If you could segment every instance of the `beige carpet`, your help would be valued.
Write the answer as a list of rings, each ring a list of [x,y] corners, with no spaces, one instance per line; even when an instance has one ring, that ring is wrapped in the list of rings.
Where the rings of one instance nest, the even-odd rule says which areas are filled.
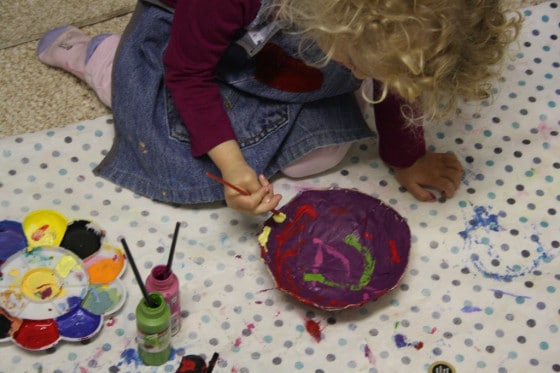
[[[130,13],[134,6],[136,0],[17,0],[13,1],[1,0],[0,7],[0,49],[17,45],[38,39],[44,32],[61,25],[69,23],[81,27],[101,22],[119,16]]]
[[[41,64],[34,53],[38,41],[34,40],[13,47],[0,49],[0,137],[4,137],[56,127],[98,117],[109,113],[108,109],[102,105],[94,94],[82,82],[68,74]],[[122,33],[130,17],[130,13],[123,16],[113,16],[132,8],[133,0],[16,0],[12,1],[0,0],[0,23],[5,34],[0,34],[2,42],[9,40],[16,45],[21,40],[38,37],[42,30],[47,30],[62,24],[86,24],[104,19],[111,19],[83,28],[85,32],[91,35],[108,32]],[[511,0],[512,4],[522,7],[543,2],[543,0]]]

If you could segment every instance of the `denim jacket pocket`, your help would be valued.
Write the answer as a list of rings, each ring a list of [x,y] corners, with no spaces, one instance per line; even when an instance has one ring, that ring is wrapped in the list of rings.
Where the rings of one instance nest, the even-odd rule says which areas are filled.
[[[258,143],[271,134],[275,134],[285,128],[290,122],[292,115],[290,115],[289,104],[271,100],[259,98],[230,86],[223,86],[221,91],[224,102],[224,106],[234,129],[239,144],[242,149]]]

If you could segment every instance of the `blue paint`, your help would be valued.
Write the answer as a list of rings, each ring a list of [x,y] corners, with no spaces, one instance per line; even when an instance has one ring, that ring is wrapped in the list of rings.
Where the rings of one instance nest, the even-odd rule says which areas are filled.
[[[423,346],[423,342],[418,341],[414,342],[407,342],[407,337],[401,334],[397,334],[393,337],[397,347],[400,348],[409,347],[413,347],[418,350],[420,350]]]
[[[467,313],[479,312],[483,310],[482,309],[478,307],[472,306],[466,306],[462,308],[461,311]]]
[[[7,220],[2,220],[4,221],[0,221],[0,262],[4,261],[14,254],[27,247],[27,240],[23,231],[22,224],[19,222]]]
[[[474,251],[469,257],[474,267],[487,278],[505,282],[510,282],[516,278],[528,275],[543,263],[550,263],[554,257],[551,253],[547,253],[543,246],[541,245],[539,235],[535,233],[523,238],[528,241],[527,250],[531,247],[537,247],[531,251],[530,256],[532,258],[528,264],[516,264],[506,265],[503,258],[500,257],[500,250],[495,249],[493,241],[504,239],[499,234],[507,234],[507,229],[501,227],[498,221],[498,215],[492,214],[484,206],[474,206],[474,214],[467,228],[458,234],[465,239],[465,248]],[[482,256],[485,251],[487,255],[483,258]]]
[[[402,347],[406,347],[409,344],[406,342],[406,338],[404,335],[400,334],[396,334],[394,337],[395,342],[397,347],[402,348]]]
[[[57,318],[56,320],[60,335],[64,338],[75,340],[80,340],[89,338],[96,334],[100,329],[102,325],[102,317],[94,314],[80,307],[78,307],[73,310]]]
[[[139,365],[143,365],[142,361],[141,361],[136,349],[130,348],[129,349],[125,349],[121,354],[120,359],[121,357],[121,361],[116,365],[119,367],[124,364],[129,365],[134,364],[135,367],[138,367]]]
[[[513,296],[511,297],[518,298],[529,299],[532,297],[526,296],[522,296],[514,294],[509,292],[505,292],[501,290],[497,289],[491,289],[489,290],[497,294],[504,295]]]
[[[132,348],[128,348],[123,351],[120,356],[121,360],[115,366],[120,367],[123,365],[129,365],[134,364],[135,367],[142,366],[144,365],[138,354],[137,349]],[[184,355],[184,349],[178,349],[172,348],[170,356],[168,361],[173,361],[177,358],[175,357]]]
[[[482,206],[475,206],[474,211],[475,214],[470,222],[471,226],[465,230],[458,233],[466,239],[472,231],[482,227],[488,229],[492,231],[497,231],[502,230],[498,222],[498,216],[495,214],[491,214]]]

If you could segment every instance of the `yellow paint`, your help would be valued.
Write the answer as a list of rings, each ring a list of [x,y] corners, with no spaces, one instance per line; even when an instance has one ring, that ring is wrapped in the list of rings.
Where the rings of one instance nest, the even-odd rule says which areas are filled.
[[[58,212],[53,210],[36,210],[25,217],[22,224],[24,232],[30,248],[42,246],[59,246],[66,231],[68,222],[65,216]]]
[[[124,255],[116,255],[115,257],[111,258],[102,259],[91,264],[87,266],[89,276],[91,284],[109,284],[117,278],[121,271],[124,265]]]
[[[286,214],[282,212],[278,212],[278,213],[273,215],[273,220],[277,223],[283,223],[286,219],[287,218]]]
[[[20,272],[20,270],[18,269],[12,269],[8,274],[10,275],[8,276],[15,277],[19,276]]]
[[[61,278],[64,278],[68,276],[68,275],[76,265],[77,263],[76,259],[72,256],[68,255],[61,257],[60,259],[56,265],[55,268],[56,271]]]
[[[271,233],[271,227],[267,226],[265,226],[262,231],[259,235],[258,237],[258,241],[261,247],[266,251],[268,251],[266,245],[268,241],[270,233]]]
[[[61,288],[59,284],[58,278],[52,269],[44,267],[38,267],[30,270],[25,274],[21,284],[22,293],[29,299],[36,301],[46,301],[57,297],[61,291]]]

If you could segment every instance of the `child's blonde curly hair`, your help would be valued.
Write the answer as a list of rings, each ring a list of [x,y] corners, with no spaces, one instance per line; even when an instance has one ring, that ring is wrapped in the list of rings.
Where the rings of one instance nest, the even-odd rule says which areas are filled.
[[[280,0],[276,10],[278,19],[299,30],[305,38],[316,41],[326,53],[327,60],[340,53],[345,54],[358,70],[382,83],[382,96],[375,99],[383,99],[389,91],[396,92],[411,104],[421,99],[425,117],[439,119],[454,114],[459,99],[474,100],[486,98],[491,95],[491,83],[500,73],[499,66],[509,46],[517,37],[523,17],[517,12],[504,10],[501,0]]]

